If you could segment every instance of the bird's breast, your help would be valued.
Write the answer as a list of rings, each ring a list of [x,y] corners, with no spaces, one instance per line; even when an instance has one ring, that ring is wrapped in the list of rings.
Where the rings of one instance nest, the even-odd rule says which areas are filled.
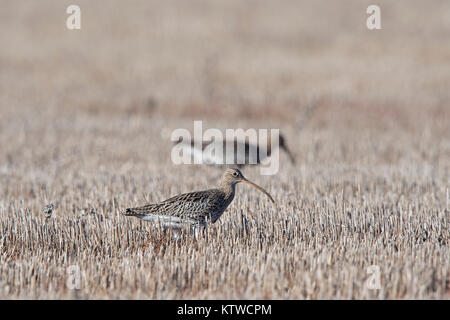
[[[232,201],[233,200],[233,196],[231,196],[227,198],[223,198],[217,201],[211,206],[209,214],[212,223],[215,223],[221,216],[227,208]]]

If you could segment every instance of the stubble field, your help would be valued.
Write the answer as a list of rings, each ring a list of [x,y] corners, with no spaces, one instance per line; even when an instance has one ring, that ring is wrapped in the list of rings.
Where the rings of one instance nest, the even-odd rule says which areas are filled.
[[[70,31],[65,28],[67,1],[16,2],[3,0],[0,21],[0,299],[220,299],[372,299],[450,299],[450,41],[449,1],[408,1],[408,6],[400,2],[380,1],[383,30],[369,31],[365,25],[367,1],[342,1],[340,5],[323,1],[189,1],[78,1],[82,14],[82,30]],[[237,196],[219,221],[196,239],[187,235],[177,242],[160,234],[150,224],[119,214],[126,208],[160,201],[180,193],[211,188],[219,182],[222,170],[198,165],[173,165],[170,159],[171,145],[167,134],[178,128],[193,129],[193,120],[203,120],[203,128],[280,128],[296,158],[295,166],[280,152],[280,170],[275,176],[260,176],[258,168],[244,168],[243,175],[268,190],[277,203],[273,205],[264,195],[244,185],[237,185]],[[79,289],[70,289],[70,270],[80,270]],[[53,216],[47,219],[43,208],[53,202]],[[373,278],[379,271],[380,287],[373,288]]]

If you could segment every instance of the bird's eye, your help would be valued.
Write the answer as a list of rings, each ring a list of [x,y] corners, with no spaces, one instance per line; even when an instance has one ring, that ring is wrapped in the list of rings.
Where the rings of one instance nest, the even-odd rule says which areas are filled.
[[[233,172],[233,176],[236,177],[238,176],[238,173],[237,172]]]

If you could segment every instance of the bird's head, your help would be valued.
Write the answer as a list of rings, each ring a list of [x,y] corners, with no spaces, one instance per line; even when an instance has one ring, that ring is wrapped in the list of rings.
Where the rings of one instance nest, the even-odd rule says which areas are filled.
[[[262,192],[268,196],[272,202],[275,202],[269,193],[261,187],[252,182],[245,178],[239,169],[235,168],[228,168],[225,172],[222,178],[222,185],[229,185],[233,186],[237,184],[238,183],[243,182],[253,187]]]

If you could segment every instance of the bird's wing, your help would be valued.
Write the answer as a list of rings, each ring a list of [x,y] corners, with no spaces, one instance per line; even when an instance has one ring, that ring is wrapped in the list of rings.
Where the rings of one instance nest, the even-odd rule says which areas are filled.
[[[135,216],[140,217],[148,215],[167,216],[190,220],[194,220],[207,213],[207,211],[211,204],[217,196],[214,191],[206,190],[207,191],[192,192],[179,195],[168,199],[160,203],[147,205],[142,207],[127,209],[125,215],[130,216]]]

